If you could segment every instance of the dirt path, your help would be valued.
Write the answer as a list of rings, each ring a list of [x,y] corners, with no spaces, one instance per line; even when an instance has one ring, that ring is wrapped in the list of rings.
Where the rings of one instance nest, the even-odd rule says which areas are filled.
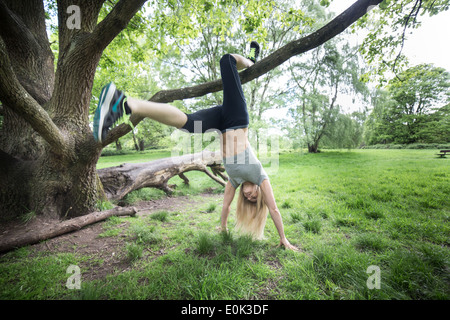
[[[81,267],[89,270],[84,273],[85,279],[92,279],[101,278],[118,270],[124,271],[131,267],[124,255],[124,248],[126,245],[126,227],[129,222],[124,222],[116,228],[123,228],[123,232],[118,236],[110,237],[98,237],[103,231],[103,221],[85,227],[77,231],[62,235],[36,244],[29,247],[32,255],[40,253],[73,253],[79,255],[92,257],[93,261],[87,261],[82,263]],[[194,201],[189,196],[171,197],[166,197],[162,199],[139,202],[133,205],[138,211],[137,216],[146,216],[154,212],[165,210],[170,211],[180,211],[187,207],[202,206],[209,199],[219,199],[224,195],[206,193],[201,195],[202,201]],[[39,217],[35,217],[29,223],[11,223],[0,225],[0,241],[5,241],[9,236],[22,232],[34,231],[48,224],[55,223],[55,221],[50,220]],[[164,254],[164,252],[157,252],[153,255],[159,255]]]

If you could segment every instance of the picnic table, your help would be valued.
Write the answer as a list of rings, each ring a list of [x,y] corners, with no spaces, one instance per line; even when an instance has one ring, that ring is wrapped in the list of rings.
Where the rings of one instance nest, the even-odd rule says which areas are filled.
[[[442,158],[445,158],[446,154],[449,153],[450,153],[450,150],[440,150],[440,153],[438,154],[436,154]]]

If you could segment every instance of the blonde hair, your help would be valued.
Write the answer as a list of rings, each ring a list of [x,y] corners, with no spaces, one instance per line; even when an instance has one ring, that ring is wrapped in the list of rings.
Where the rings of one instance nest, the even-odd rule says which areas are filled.
[[[238,196],[236,211],[236,224],[235,228],[238,233],[246,235],[250,235],[253,239],[258,240],[262,240],[264,237],[264,230],[266,222],[268,210],[264,200],[263,194],[260,189],[258,192],[257,201],[254,203],[249,201],[244,195],[243,186],[241,185]]]

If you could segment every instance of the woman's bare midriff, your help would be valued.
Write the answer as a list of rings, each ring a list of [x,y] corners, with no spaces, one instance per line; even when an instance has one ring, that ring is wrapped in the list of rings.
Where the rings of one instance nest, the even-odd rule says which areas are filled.
[[[248,139],[248,128],[241,128],[239,129],[229,130],[222,134],[222,153],[223,157],[228,157],[236,155],[246,150],[249,144]]]

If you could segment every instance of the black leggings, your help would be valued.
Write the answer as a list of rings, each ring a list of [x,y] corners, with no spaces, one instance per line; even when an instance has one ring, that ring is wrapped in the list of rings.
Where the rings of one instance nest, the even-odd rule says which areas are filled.
[[[191,133],[203,133],[208,130],[215,129],[220,130],[222,133],[229,129],[247,128],[249,123],[249,117],[245,98],[236,65],[236,60],[231,54],[225,54],[220,61],[220,65],[223,88],[223,104],[211,108],[198,111],[191,114],[187,114],[188,119],[185,125],[181,128]]]

